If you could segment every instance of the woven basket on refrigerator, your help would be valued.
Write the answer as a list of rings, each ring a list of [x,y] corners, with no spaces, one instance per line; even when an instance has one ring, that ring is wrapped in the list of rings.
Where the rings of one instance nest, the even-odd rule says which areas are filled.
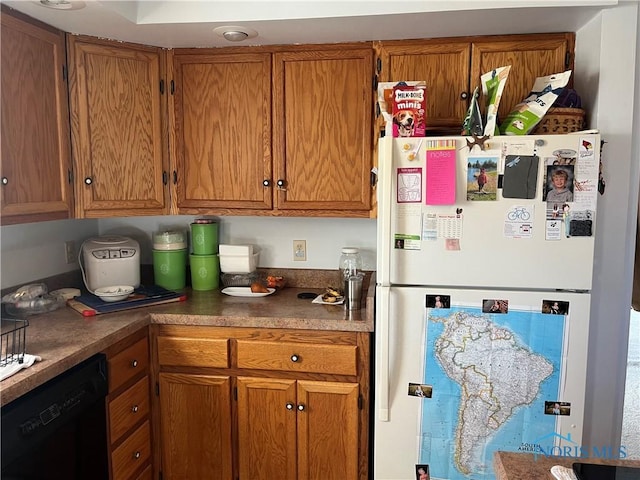
[[[563,134],[576,132],[585,129],[585,110],[577,108],[550,108],[540,122],[530,134],[542,135],[549,134]]]

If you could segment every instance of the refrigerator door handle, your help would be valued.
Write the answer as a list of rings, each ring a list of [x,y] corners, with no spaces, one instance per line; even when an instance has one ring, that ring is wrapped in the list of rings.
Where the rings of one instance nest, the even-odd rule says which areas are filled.
[[[377,245],[377,263],[376,276],[378,284],[386,286],[390,286],[390,274],[391,254],[393,247],[392,238],[392,226],[390,206],[392,201],[393,192],[392,177],[392,171],[393,167],[391,163],[393,148],[393,139],[389,137],[381,137],[378,143],[379,160],[378,171],[378,186],[377,190],[378,200],[378,205],[384,205],[388,207],[380,208],[378,212]]]
[[[386,286],[377,286],[377,306],[376,310],[377,314],[376,328],[377,346],[378,350],[377,357],[378,361],[377,370],[376,395],[378,399],[378,420],[385,422],[389,422],[389,348],[390,344],[389,331],[389,309],[390,287]]]

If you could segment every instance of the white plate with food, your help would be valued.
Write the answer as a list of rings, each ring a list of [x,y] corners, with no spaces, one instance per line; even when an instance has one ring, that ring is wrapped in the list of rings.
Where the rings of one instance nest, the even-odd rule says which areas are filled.
[[[312,302],[313,303],[328,305],[340,305],[344,303],[344,296],[332,297],[335,301],[326,301],[323,299],[323,295],[321,294],[316,297]]]
[[[268,292],[259,292],[255,293],[251,291],[251,287],[226,287],[220,291],[225,294],[230,296],[245,297],[262,297],[270,295],[275,292],[276,288],[267,288]]]

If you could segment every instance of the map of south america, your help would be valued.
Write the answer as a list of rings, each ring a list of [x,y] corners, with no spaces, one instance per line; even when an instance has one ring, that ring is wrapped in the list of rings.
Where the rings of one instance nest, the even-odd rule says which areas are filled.
[[[542,350],[556,360],[556,368],[551,360],[533,349],[541,346],[540,340],[529,345],[509,327],[496,324],[491,315],[465,310],[452,309],[443,317],[428,315],[428,335],[432,335],[432,340],[427,349],[427,371],[434,368],[433,362],[444,372],[443,379],[457,383],[460,393],[455,419],[450,419],[453,432],[451,442],[453,469],[442,468],[449,474],[437,475],[438,465],[433,465],[432,469],[436,478],[480,478],[491,461],[485,447],[490,440],[496,440],[504,426],[521,410],[544,404],[544,400],[555,399],[558,391],[558,373],[561,353],[563,322],[559,322],[556,332],[544,341],[555,345],[550,350],[548,345]],[[433,381],[434,392],[438,391],[438,379],[426,376],[425,381]],[[454,409],[449,407],[433,410],[444,412],[449,411],[453,416]],[[527,424],[520,427],[523,437],[527,438]],[[552,419],[546,418],[547,428],[552,428]],[[515,324],[517,315],[510,314],[512,320]],[[430,421],[437,422],[437,415]],[[426,404],[424,408],[428,410],[430,405]],[[543,395],[543,384],[546,389]]]

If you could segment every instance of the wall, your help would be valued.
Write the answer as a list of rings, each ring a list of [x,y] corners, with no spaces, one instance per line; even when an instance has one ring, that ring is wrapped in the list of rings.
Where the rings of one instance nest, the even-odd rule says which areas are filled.
[[[607,143],[603,151],[604,170],[607,188],[598,201],[598,233],[596,239],[592,296],[583,445],[600,446],[616,446],[620,440],[626,368],[636,215],[639,183],[638,149],[639,113],[639,78],[636,62],[638,46],[638,5],[634,2],[624,2],[618,7],[603,11],[601,15],[577,32],[577,52],[576,65],[583,65],[588,70],[576,72],[576,87],[588,100],[593,125],[597,126]]]
[[[222,217],[217,219],[219,223],[219,243],[252,244],[260,248],[259,267],[295,268],[302,269],[337,269],[341,246],[356,246],[361,248],[365,269],[375,270],[376,234],[376,221],[368,219],[317,218]],[[156,231],[180,229],[188,233],[190,224],[195,217],[189,216],[161,216],[157,217],[100,219],[100,234],[116,233],[131,236],[140,242],[143,253],[142,263],[151,264],[152,233]],[[293,261],[293,240],[306,240],[307,252],[307,261]]]
[[[375,270],[376,221],[367,219],[314,218],[223,217],[218,219],[220,224],[220,243],[255,244],[261,249],[259,267],[293,268],[306,269],[330,269],[337,268],[341,247],[347,245],[361,247],[366,270]],[[77,269],[78,264],[68,265],[65,260],[64,241],[74,240],[78,248],[86,238],[100,234],[122,234],[135,238],[141,245],[141,264],[151,264],[152,232],[170,229],[181,229],[187,231],[194,216],[161,216],[156,217],[137,217],[94,220],[72,220],[1,227],[1,289],[17,286],[39,279]],[[307,240],[307,262],[293,261],[292,240]]]
[[[97,234],[99,230],[98,220],[64,220],[20,225],[2,226],[0,230],[1,249],[0,254],[0,288],[4,289],[8,287],[19,286],[36,280],[78,269],[77,263],[71,264],[66,264],[65,241],[75,241],[78,248],[84,239]]]

